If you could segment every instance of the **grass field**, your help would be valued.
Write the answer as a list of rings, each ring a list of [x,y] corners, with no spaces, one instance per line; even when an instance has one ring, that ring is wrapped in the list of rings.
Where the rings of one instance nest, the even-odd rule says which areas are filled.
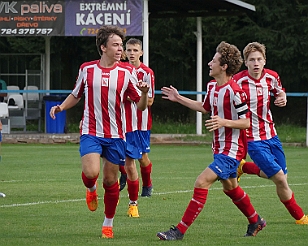
[[[210,190],[207,202],[201,214],[187,232],[183,241],[171,242],[160,241],[156,236],[157,231],[169,229],[170,225],[178,223],[191,197],[194,183],[197,176],[212,160],[211,147],[205,145],[189,146],[163,145],[152,145],[150,156],[153,163],[153,175],[154,192],[152,198],[139,198],[139,208],[140,218],[128,218],[126,214],[128,201],[127,190],[122,191],[114,223],[115,239],[101,239],[101,226],[104,218],[103,189],[99,186],[100,203],[97,212],[88,211],[85,201],[85,189],[81,180],[81,168],[78,149],[78,145],[69,144],[63,145],[14,145],[4,144],[1,148],[2,160],[0,164],[0,191],[6,194],[6,198],[0,198],[0,245],[135,245],[246,245],[306,245],[308,238],[308,225],[296,225],[294,220],[277,198],[274,185],[271,181],[248,175],[242,176],[240,184],[249,195],[256,209],[267,221],[267,227],[254,238],[243,238],[247,228],[247,220],[223,193],[219,182],[215,183]],[[308,170],[308,148],[292,147],[285,147],[289,172],[289,182],[297,201],[308,214],[307,178]]]

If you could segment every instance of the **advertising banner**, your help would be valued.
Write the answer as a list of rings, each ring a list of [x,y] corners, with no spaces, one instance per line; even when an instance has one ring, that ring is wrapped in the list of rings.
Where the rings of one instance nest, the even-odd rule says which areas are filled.
[[[142,0],[110,0],[104,1],[90,0],[86,2],[76,1],[68,1],[66,5],[65,22],[65,36],[94,36],[101,25],[115,25],[124,28],[127,36],[142,36]]]
[[[126,36],[142,36],[142,10],[143,8],[141,0],[108,0],[104,1],[92,0],[87,1],[77,0],[69,0],[55,1],[0,1],[0,36],[90,36],[95,36],[98,29],[103,25],[116,25],[123,28],[126,32]]]
[[[61,36],[65,36],[65,1],[0,1],[0,36],[47,36],[45,35],[54,36],[56,35]]]

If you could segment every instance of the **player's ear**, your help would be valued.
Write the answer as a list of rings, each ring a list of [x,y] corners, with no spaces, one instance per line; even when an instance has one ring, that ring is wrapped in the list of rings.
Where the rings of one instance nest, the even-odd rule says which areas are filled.
[[[225,64],[221,66],[224,71],[226,71],[228,67],[228,66],[229,65]]]
[[[102,53],[106,52],[106,46],[103,45],[103,43],[100,47],[100,48],[102,52]]]

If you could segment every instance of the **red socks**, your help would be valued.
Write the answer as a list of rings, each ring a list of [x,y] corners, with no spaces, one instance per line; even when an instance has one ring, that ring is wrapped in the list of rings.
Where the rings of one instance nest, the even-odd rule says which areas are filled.
[[[184,234],[200,213],[202,210],[206,201],[208,193],[208,189],[194,188],[194,193],[192,198],[183,216],[181,221],[177,226],[178,229]]]
[[[297,203],[294,197],[294,193],[292,193],[292,196],[290,200],[286,201],[281,201],[287,209],[291,215],[291,216],[297,220],[299,220],[305,215],[302,209]]]
[[[136,181],[132,181],[128,179],[127,178],[127,182],[129,198],[132,201],[136,201],[138,200],[139,186],[139,179],[135,180]]]
[[[82,178],[84,185],[88,188],[92,188],[95,184],[95,183],[98,178],[98,176],[92,179],[87,178],[83,172],[82,173]]]
[[[152,170],[152,164],[151,162],[148,166],[144,167],[142,167],[140,166],[141,175],[142,179],[142,186],[144,187],[148,187],[152,186],[151,174]]]
[[[247,174],[254,174],[260,176],[260,168],[253,162],[245,162],[245,163],[242,167],[242,171]]]
[[[115,214],[119,198],[119,189],[118,182],[117,182],[110,186],[103,184],[104,190],[105,188],[104,200],[105,208],[105,212],[106,218],[113,218]]]
[[[258,215],[250,201],[249,195],[245,193],[239,185],[238,187],[232,190],[226,191],[224,189],[224,193],[231,198],[233,202],[238,208],[247,218],[250,224],[255,223],[258,221]]]

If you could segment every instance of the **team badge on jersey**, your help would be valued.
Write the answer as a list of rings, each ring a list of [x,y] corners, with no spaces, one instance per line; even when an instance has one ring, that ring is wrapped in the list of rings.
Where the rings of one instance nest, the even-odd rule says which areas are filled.
[[[105,87],[109,85],[109,79],[107,78],[102,77],[101,86],[105,86]]]
[[[213,100],[213,105],[216,106],[217,106],[218,102],[218,97],[215,96]]]

